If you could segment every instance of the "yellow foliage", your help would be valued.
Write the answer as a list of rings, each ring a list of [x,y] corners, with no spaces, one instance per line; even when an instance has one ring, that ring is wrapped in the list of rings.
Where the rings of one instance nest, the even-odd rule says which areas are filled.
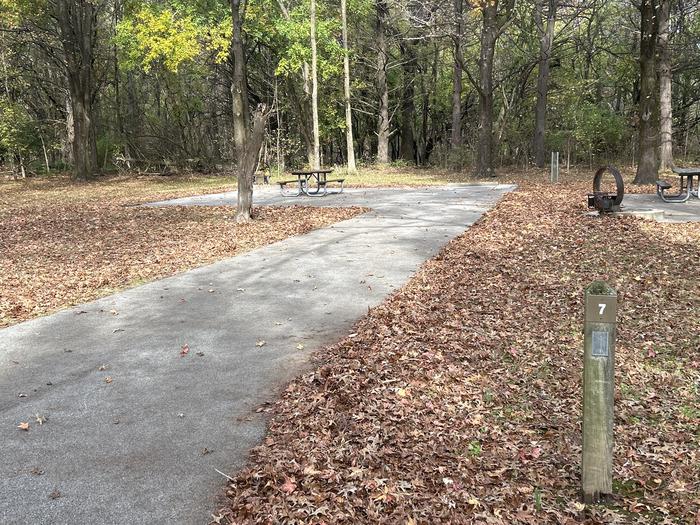
[[[202,30],[192,18],[188,16],[179,15],[168,9],[156,9],[151,6],[146,6],[141,9],[131,18],[121,23],[118,29],[118,40],[127,53],[128,61],[132,66],[138,63],[148,72],[155,63],[160,63],[169,71],[176,72],[182,63],[193,59],[199,55],[202,49],[200,38]]]

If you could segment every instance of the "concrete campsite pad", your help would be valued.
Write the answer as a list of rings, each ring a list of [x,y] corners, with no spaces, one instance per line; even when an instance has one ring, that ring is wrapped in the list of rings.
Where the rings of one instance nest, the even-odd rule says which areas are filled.
[[[663,222],[681,223],[686,222],[700,222],[700,199],[692,197],[687,201],[683,203],[671,203],[662,201],[656,194],[631,194],[624,197],[622,205],[622,211],[617,213],[619,215],[630,215]]]
[[[0,330],[0,438],[4,447],[0,467],[0,523],[13,523],[207,523],[227,480],[214,469],[229,473],[244,465],[248,451],[264,437],[266,419],[260,405],[274,400],[285,383],[305,370],[311,351],[346,336],[356,320],[407,281],[420,265],[472,224],[514,186],[494,185],[453,185],[433,188],[352,190],[322,198],[283,198],[269,188],[256,193],[256,204],[338,206],[358,205],[372,208],[370,212],[328,227],[44,317]],[[220,194],[160,203],[156,205],[219,205],[235,203],[235,194]],[[30,422],[29,431],[17,429],[19,422]]]

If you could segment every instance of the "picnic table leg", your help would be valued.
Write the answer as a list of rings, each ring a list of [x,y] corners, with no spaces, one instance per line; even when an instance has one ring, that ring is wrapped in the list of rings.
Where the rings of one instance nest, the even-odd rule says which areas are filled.
[[[314,176],[315,175],[308,175],[306,179],[307,181],[305,193],[308,196],[312,197],[317,196],[321,196],[325,195],[325,189],[325,185],[323,185],[324,193],[321,195],[321,188],[322,184],[321,183],[318,175]],[[316,181],[317,186],[315,191],[310,191],[308,182],[313,178],[315,178],[317,182]]]
[[[666,190],[657,185],[657,193],[661,199],[665,202],[672,203],[684,203],[691,197],[692,182],[690,182],[690,177],[684,182],[685,177],[681,175],[680,178],[680,189],[678,195],[667,195]]]

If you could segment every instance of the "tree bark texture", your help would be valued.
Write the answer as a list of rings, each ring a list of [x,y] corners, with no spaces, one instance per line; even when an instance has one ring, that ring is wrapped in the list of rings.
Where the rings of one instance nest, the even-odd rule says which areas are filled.
[[[461,99],[462,91],[462,78],[463,72],[462,63],[463,59],[462,46],[463,20],[463,0],[454,0],[455,31],[453,49],[454,56],[453,75],[452,110],[450,147],[454,151],[459,149],[462,143],[462,131],[461,127],[462,109]]]
[[[341,0],[342,35],[344,55],[344,86],[345,106],[346,128],[347,169],[349,173],[356,172],[356,164],[354,151],[354,147],[351,100],[350,73],[347,22],[347,0]]]
[[[311,58],[312,94],[312,111],[313,133],[313,158],[312,169],[320,170],[320,146],[318,108],[318,84],[316,32],[316,0],[311,0],[310,7]]]
[[[232,80],[231,88],[232,100],[234,150],[236,162],[237,186],[237,194],[238,204],[236,216],[236,222],[244,222],[250,220],[251,215],[253,188],[253,178],[260,145],[253,152],[256,136],[249,145],[248,131],[249,119],[247,73],[245,59],[245,45],[242,32],[243,22],[241,8],[246,0],[231,0],[232,26],[233,30],[231,50]],[[266,123],[268,114],[266,114],[262,124]],[[259,137],[260,144],[263,137]]]
[[[414,128],[415,112],[415,105],[414,98],[415,94],[414,83],[416,76],[416,55],[410,43],[406,43],[401,46],[403,58],[403,91],[402,106],[400,159],[415,163],[416,159],[416,149]]]
[[[671,0],[661,0],[659,15],[658,47],[659,65],[660,125],[660,135],[659,168],[661,172],[673,168],[673,141],[672,102],[672,73],[671,52],[669,44],[669,24]]]
[[[265,105],[260,105],[255,111],[253,115],[253,122],[251,132],[247,134],[247,138],[244,151],[239,164],[236,222],[246,222],[250,220],[252,207],[254,174],[258,162],[260,150],[263,143],[267,121],[271,112]]]
[[[657,58],[656,60],[658,29],[658,0],[642,0],[640,5],[641,17],[640,66],[639,134],[639,162],[634,184],[652,184],[656,179],[658,172],[658,163],[657,150],[659,142],[659,123],[657,71]]]
[[[493,131],[493,67],[495,47],[498,36],[497,18],[498,8],[498,0],[484,2],[482,10],[483,23],[481,33],[481,45],[479,63],[479,117],[478,140],[476,167],[476,176],[480,178],[495,177],[493,157],[494,144]]]
[[[537,88],[537,100],[535,110],[535,125],[534,142],[535,162],[538,167],[543,168],[546,162],[545,135],[546,131],[547,105],[547,100],[549,84],[551,51],[553,42],[556,13],[558,6],[558,0],[549,0],[546,25],[544,23],[544,0],[537,0],[535,7],[535,20],[541,36],[540,43],[539,62]]]
[[[389,144],[390,131],[389,112],[389,96],[387,78],[388,53],[387,42],[386,29],[388,13],[388,7],[385,0],[376,0],[377,27],[376,28],[377,50],[378,55],[377,60],[377,85],[379,97],[378,123],[377,132],[378,141],[377,150],[377,163],[382,164],[390,163]]]
[[[75,179],[86,180],[99,171],[97,156],[93,101],[95,94],[94,56],[97,38],[97,15],[98,7],[96,2],[88,0],[76,0],[72,1],[57,1],[56,12],[65,60],[66,73],[73,124],[72,156],[73,160],[73,175]]]
[[[249,121],[247,74],[245,58],[245,50],[242,30],[243,22],[241,10],[246,0],[231,0],[232,27],[233,31],[230,56],[232,69],[232,82],[231,86],[233,121],[234,152],[237,166],[241,166],[246,147],[246,143]],[[240,179],[239,181],[239,192],[240,190]]]

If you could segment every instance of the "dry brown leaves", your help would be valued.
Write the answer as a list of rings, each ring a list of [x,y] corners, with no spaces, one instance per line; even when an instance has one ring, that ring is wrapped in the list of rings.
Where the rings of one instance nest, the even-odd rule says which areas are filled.
[[[254,450],[250,465],[228,486],[229,506],[220,511],[222,523],[620,523],[695,523],[700,511],[700,378],[697,265],[700,260],[700,229],[697,224],[681,225],[649,223],[633,218],[586,218],[584,204],[590,184],[573,184],[554,194],[551,186],[526,183],[429,263],[405,287],[358,324],[355,335],[322,352],[317,369],[291,383],[276,406],[266,441]],[[606,279],[618,290],[620,309],[616,371],[615,494],[608,506],[584,506],[579,503],[583,288],[595,279]]]
[[[0,186],[0,327],[99,297],[123,288],[180,272],[351,217],[361,212],[360,208],[328,209],[298,207],[280,208],[258,208],[254,210],[255,220],[247,224],[235,224],[233,220],[234,208],[136,208],[123,206],[125,202],[144,201],[164,195],[157,182],[133,180],[76,185],[60,180],[49,183],[41,181],[22,186],[8,183]],[[180,189],[170,180],[175,189],[165,192],[171,196],[194,191],[185,184]]]

